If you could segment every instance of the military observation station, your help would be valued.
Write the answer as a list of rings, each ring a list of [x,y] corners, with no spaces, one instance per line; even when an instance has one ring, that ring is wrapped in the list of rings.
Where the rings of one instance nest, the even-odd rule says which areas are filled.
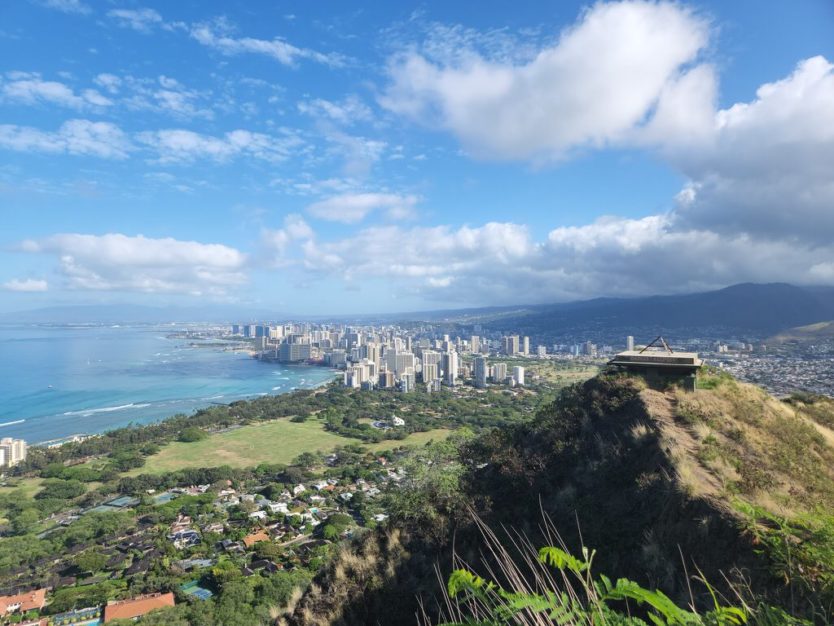
[[[640,350],[629,350],[618,353],[607,365],[619,370],[640,375],[645,378],[650,387],[661,388],[670,383],[680,383],[686,391],[695,391],[698,372],[704,363],[695,352],[676,352],[672,350],[663,338],[660,336]]]

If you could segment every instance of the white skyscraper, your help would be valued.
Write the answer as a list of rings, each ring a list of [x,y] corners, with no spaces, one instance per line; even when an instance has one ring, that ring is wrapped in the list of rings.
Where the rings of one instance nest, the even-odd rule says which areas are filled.
[[[516,384],[521,386],[525,386],[525,368],[520,366],[515,366],[513,369],[513,378]]]
[[[422,372],[421,374],[423,382],[428,383],[438,378],[439,378],[438,371],[438,365],[435,363],[424,363],[422,367]]]
[[[524,336],[522,342],[522,346],[521,350],[524,355],[529,355],[530,349],[530,343],[529,338],[528,336]]]

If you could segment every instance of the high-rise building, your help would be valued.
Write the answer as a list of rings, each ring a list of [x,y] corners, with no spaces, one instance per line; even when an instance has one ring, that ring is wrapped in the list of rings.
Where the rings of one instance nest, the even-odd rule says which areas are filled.
[[[502,383],[506,380],[507,376],[507,367],[506,363],[495,363],[492,367],[492,376],[493,382],[498,383]]]
[[[521,386],[525,386],[525,368],[520,366],[515,366],[513,369],[513,378],[516,384]]]
[[[480,336],[472,335],[470,341],[470,351],[475,354],[480,353]]]
[[[415,376],[413,371],[409,371],[400,376],[400,387],[401,391],[406,392],[413,392],[416,387],[416,383]]]
[[[481,388],[486,387],[488,374],[488,366],[486,358],[482,356],[477,356],[474,360],[474,383],[476,387]]]
[[[0,467],[12,467],[26,460],[27,454],[27,445],[25,441],[21,439],[3,438],[0,442]]]
[[[523,338],[521,352],[525,355],[529,355],[530,351],[530,341],[528,336],[524,336]]]
[[[422,367],[422,371],[421,376],[423,382],[428,383],[438,378],[439,378],[438,365],[434,363],[430,363],[426,364],[424,363]]]
[[[519,336],[514,335],[512,336],[506,336],[502,338],[502,350],[504,354],[510,356],[517,355],[519,352]]]
[[[308,360],[311,356],[311,348],[310,344],[298,343],[289,343],[285,342],[280,344],[278,352],[278,360],[281,362],[296,362]]]
[[[626,341],[626,350],[629,351],[633,351],[634,349],[634,340],[633,336],[627,336]]]
[[[543,345],[539,345],[537,348],[537,353],[538,357],[545,357],[547,354],[547,347]]]
[[[395,377],[393,372],[385,370],[379,373],[379,387],[387,389],[393,388],[395,384]]]
[[[458,355],[455,351],[444,352],[442,361],[443,369],[443,376],[445,384],[449,386],[455,386],[457,382],[458,372]]]

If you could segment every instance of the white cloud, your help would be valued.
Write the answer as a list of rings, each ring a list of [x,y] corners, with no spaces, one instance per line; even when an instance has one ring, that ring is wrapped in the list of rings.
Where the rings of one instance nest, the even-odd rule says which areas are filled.
[[[116,125],[106,122],[94,122],[82,119],[74,119],[63,123],[58,131],[54,132],[43,131],[30,127],[6,124],[0,126],[0,147],[22,152],[64,153],[76,155],[94,156],[104,158],[123,159],[127,157],[132,146],[127,136]]]
[[[201,44],[214,49],[225,55],[230,56],[249,53],[264,55],[272,58],[284,65],[293,66],[300,60],[310,60],[333,67],[340,67],[346,64],[345,56],[334,53],[322,53],[309,49],[297,47],[279,38],[265,40],[248,37],[232,37],[231,28],[225,20],[216,20],[211,23],[203,23],[192,26],[190,32],[191,36]]]
[[[679,209],[680,217],[692,226],[726,233],[745,232],[768,238],[796,237],[802,240],[826,243],[834,239],[834,181],[831,174],[831,165],[834,161],[834,65],[822,57],[815,57],[800,62],[793,73],[785,79],[762,85],[751,102],[739,103],[713,114],[714,123],[709,133],[699,134],[697,140],[691,140],[680,133],[668,134],[660,147],[668,159],[691,178],[687,200]]]
[[[19,292],[44,292],[48,290],[48,284],[46,280],[34,279],[12,279],[0,285],[5,290]]]
[[[148,79],[141,79],[130,76],[126,76],[121,82],[124,86],[124,90],[131,93],[125,97],[124,102],[129,108],[136,110],[148,110],[164,114],[170,114],[178,118],[190,120],[196,118],[214,119],[214,112],[209,108],[210,92],[203,92],[187,88],[181,83],[175,79],[161,74],[156,80]]]
[[[325,138],[331,145],[327,153],[336,158],[343,159],[343,173],[350,178],[361,178],[367,176],[376,162],[381,158],[387,147],[387,143],[381,140],[371,139],[361,136],[355,136],[333,128],[327,128],[324,133]]]
[[[479,227],[374,227],[361,230],[356,235],[333,241],[307,240],[302,247],[302,267],[315,275],[334,275],[349,282],[356,276],[374,277],[388,281],[392,289],[433,300],[460,303],[488,303],[549,302],[601,296],[623,296],[689,292],[717,288],[742,281],[763,282],[783,281],[806,284],[834,281],[834,242],[824,247],[800,246],[788,241],[763,241],[743,234],[729,235],[680,227],[673,214],[634,219],[609,217],[581,227],[564,227],[551,230],[543,240],[535,240],[526,226],[512,223],[489,223]]]
[[[575,149],[604,146],[621,142],[645,121],[661,95],[687,65],[695,61],[709,40],[709,23],[679,4],[636,1],[617,3],[599,3],[584,12],[575,26],[563,32],[556,43],[543,49],[530,61],[488,60],[477,54],[451,55],[450,62],[434,61],[413,50],[394,57],[389,66],[390,83],[379,103],[395,112],[452,131],[472,153],[489,158],[548,160],[562,158]]]
[[[107,16],[116,20],[119,26],[129,28],[141,33],[147,34],[156,26],[161,25],[163,21],[161,16],[156,10],[148,8],[141,8],[139,9],[114,9],[107,12]]]
[[[45,7],[70,14],[76,14],[85,15],[91,13],[91,8],[86,4],[78,0],[39,0],[38,3]]]
[[[191,241],[182,241],[170,238],[147,238],[141,235],[108,234],[99,236],[82,234],[59,234],[44,239],[23,241],[22,248],[25,252],[55,255],[59,261],[59,268],[70,289],[178,293],[222,295],[246,282],[245,268],[247,256],[234,248],[219,244],[207,244]]]
[[[164,130],[138,133],[137,140],[157,153],[159,161],[163,163],[189,162],[200,159],[208,159],[222,162],[240,156],[247,156],[270,162],[281,162],[304,152],[305,142],[288,130],[283,136],[275,136],[243,130],[237,130],[226,133],[220,137],[206,135],[183,129]]]
[[[118,76],[108,73],[101,73],[96,76],[94,80],[95,83],[107,91],[112,94],[117,94],[122,82]]]
[[[325,118],[340,124],[349,125],[372,119],[371,109],[356,95],[350,95],[340,102],[329,101],[324,99],[312,99],[300,101],[297,105],[298,110],[304,114],[319,118]]]
[[[85,90],[79,95],[66,85],[55,81],[45,81],[35,74],[23,75],[17,72],[6,74],[11,79],[0,83],[0,95],[3,100],[28,104],[37,104],[44,103],[55,104],[79,110],[89,108],[111,106],[113,102],[96,90],[90,89]]]
[[[307,212],[315,217],[326,220],[347,223],[355,223],[361,221],[370,213],[376,211],[382,211],[388,219],[396,220],[409,219],[413,217],[414,209],[419,199],[413,195],[402,195],[386,193],[347,193],[328,198],[311,204],[307,208]]]

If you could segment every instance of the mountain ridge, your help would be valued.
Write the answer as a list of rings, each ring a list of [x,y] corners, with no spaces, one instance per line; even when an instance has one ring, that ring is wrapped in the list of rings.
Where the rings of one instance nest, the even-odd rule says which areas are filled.
[[[220,322],[267,321],[281,319],[349,321],[356,323],[367,323],[371,321],[448,323],[463,327],[473,327],[478,324],[495,331],[519,332],[540,337],[598,328],[615,335],[636,328],[678,331],[720,328],[763,336],[769,336],[787,329],[834,319],[834,287],[801,287],[784,283],[742,283],[712,291],[675,295],[658,295],[623,298],[604,297],[553,304],[546,304],[482,307],[382,314],[316,316],[294,315],[272,311],[248,309],[239,305],[219,305],[204,307],[157,307],[142,305],[107,305],[61,306],[0,314],[0,321],[32,323],[102,323]]]

